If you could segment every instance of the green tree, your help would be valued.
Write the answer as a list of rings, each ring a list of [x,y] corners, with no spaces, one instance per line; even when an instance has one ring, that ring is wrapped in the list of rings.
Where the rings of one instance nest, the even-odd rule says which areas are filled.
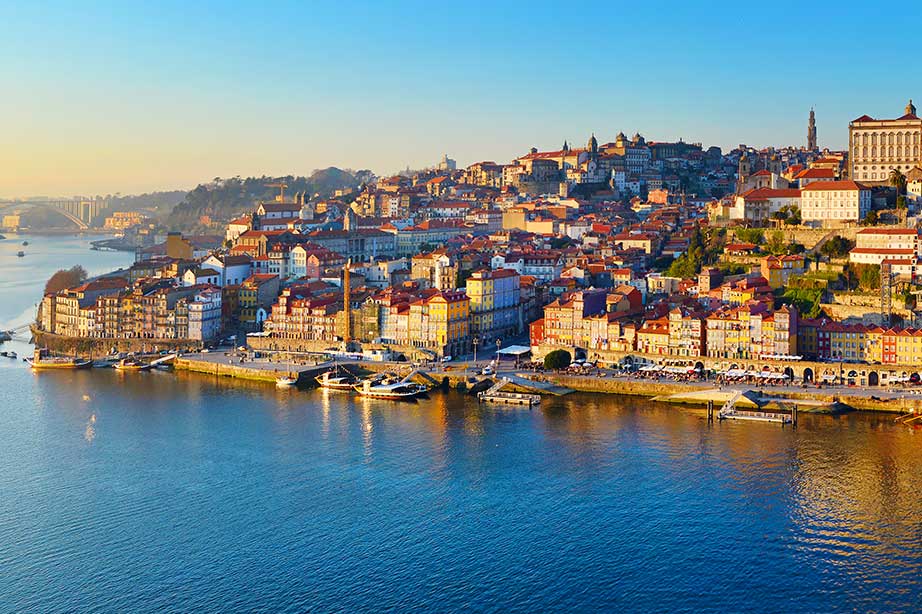
[[[56,293],[69,288],[80,285],[86,280],[88,275],[85,269],[81,265],[76,265],[69,269],[62,269],[57,271],[50,277],[46,283],[44,291],[45,294]]]
[[[838,235],[836,235],[829,239],[820,247],[819,252],[828,258],[840,258],[847,255],[854,245],[852,241]]]
[[[868,212],[863,221],[864,225],[873,226],[877,224],[879,217],[877,211],[873,210]]]
[[[787,253],[787,246],[784,233],[780,230],[776,230],[769,235],[765,244],[765,249],[772,254],[779,255]]]
[[[740,228],[735,230],[736,239],[741,242],[751,243],[758,245],[762,243],[764,239],[764,232],[762,229],[754,228]]]
[[[566,368],[571,364],[571,356],[569,352],[562,349],[550,351],[544,358],[543,364],[546,369],[558,370]]]

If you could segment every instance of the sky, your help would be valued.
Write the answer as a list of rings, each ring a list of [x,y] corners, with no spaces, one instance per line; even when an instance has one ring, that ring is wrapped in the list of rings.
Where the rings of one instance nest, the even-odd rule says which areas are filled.
[[[165,189],[188,189],[215,177],[304,174],[321,167],[369,168],[380,174],[434,165],[445,152],[462,166],[485,159],[506,162],[531,148],[558,149],[564,140],[582,146],[594,132],[602,143],[638,131],[650,140],[683,140],[724,147],[804,144],[809,107],[816,108],[819,145],[844,148],[848,121],[859,116],[897,117],[911,96],[922,106],[922,94],[905,71],[917,54],[913,37],[874,22],[866,4],[843,0],[835,3],[595,2],[331,2],[33,2],[0,0],[0,196],[126,194]],[[910,24],[922,16],[922,5],[902,4],[899,20]]]

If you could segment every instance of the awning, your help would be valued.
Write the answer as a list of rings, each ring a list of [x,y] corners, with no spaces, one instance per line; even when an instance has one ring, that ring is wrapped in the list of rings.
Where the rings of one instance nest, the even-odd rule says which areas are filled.
[[[499,354],[519,357],[531,352],[531,348],[527,346],[513,345],[506,348],[500,349],[498,352]]]

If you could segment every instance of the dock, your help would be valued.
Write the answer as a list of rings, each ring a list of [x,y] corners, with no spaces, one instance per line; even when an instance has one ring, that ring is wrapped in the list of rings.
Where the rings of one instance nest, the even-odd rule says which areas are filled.
[[[736,390],[726,401],[717,414],[718,420],[739,420],[788,424],[792,423],[796,426],[797,414],[797,409],[794,405],[790,411],[785,411],[786,407],[782,407],[782,411],[775,411],[767,410],[761,405],[755,408],[739,409],[736,404],[744,397],[744,391]],[[709,421],[713,419],[713,406],[711,403],[708,408]],[[778,405],[782,405],[779,401],[775,401]]]
[[[504,376],[490,388],[488,390],[478,393],[478,400],[482,403],[487,403],[511,405],[522,405],[530,407],[540,404],[542,396],[535,394],[512,392],[501,390],[510,383],[510,379]]]

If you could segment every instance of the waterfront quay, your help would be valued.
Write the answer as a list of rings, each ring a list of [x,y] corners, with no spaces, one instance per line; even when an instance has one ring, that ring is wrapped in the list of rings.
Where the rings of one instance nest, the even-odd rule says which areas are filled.
[[[710,401],[722,403],[737,390],[750,391],[765,399],[783,400],[813,411],[822,411],[839,404],[858,410],[900,413],[922,413],[922,395],[913,395],[910,389],[877,389],[832,385],[821,388],[810,388],[804,385],[773,385],[769,387],[753,384],[718,385],[711,381],[674,381],[667,378],[655,380],[612,369],[594,368],[583,373],[537,373],[515,368],[499,369],[493,377],[481,376],[479,370],[467,363],[446,364],[433,363],[422,367],[423,376],[452,388],[470,388],[481,382],[508,379],[508,389],[545,395],[558,395],[573,391],[648,398],[675,404],[704,406]],[[260,353],[261,357],[255,358],[236,352],[214,352],[185,354],[174,361],[175,369],[223,377],[274,383],[278,377],[285,375],[297,378],[301,384],[311,384],[314,378],[335,365],[340,365],[359,374],[413,368],[411,363],[352,360],[335,361],[318,354]]]

